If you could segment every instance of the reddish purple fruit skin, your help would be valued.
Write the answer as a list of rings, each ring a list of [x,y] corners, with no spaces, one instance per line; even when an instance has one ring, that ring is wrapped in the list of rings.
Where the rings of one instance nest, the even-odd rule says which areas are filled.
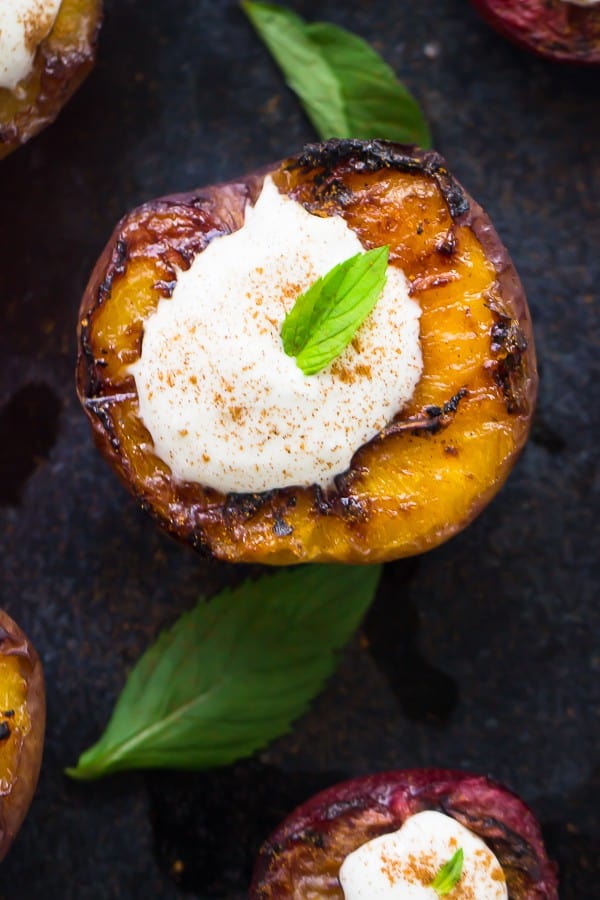
[[[600,65],[600,6],[584,7],[561,0],[472,0],[473,5],[488,23],[500,33],[520,46],[546,58],[556,61],[588,65]]]
[[[435,769],[416,769],[386,772],[342,782],[314,796],[289,815],[268,839],[260,850],[249,895],[250,900],[262,898],[261,885],[268,870],[276,858],[273,848],[282,848],[308,830],[313,834],[328,831],[337,817],[349,808],[384,807],[392,813],[394,824],[390,830],[397,830],[409,816],[425,809],[440,809],[469,827],[470,820],[495,820],[507,835],[513,835],[515,840],[526,842],[535,855],[538,875],[534,886],[514,900],[559,900],[557,866],[547,856],[540,827],[531,811],[521,799],[505,787],[483,776],[453,770]],[[509,900],[515,896],[509,893]]]

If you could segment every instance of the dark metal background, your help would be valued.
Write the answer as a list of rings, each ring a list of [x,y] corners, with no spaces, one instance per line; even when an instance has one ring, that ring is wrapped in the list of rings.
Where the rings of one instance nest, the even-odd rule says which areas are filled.
[[[71,783],[61,772],[101,732],[129,667],[160,629],[204,593],[244,574],[240,569],[202,561],[164,536],[127,496],[95,451],[73,390],[77,304],[92,266],[119,215],[146,199],[235,176],[296,151],[314,133],[234,0],[108,0],[97,68],[54,126],[0,165],[0,602],[29,633],[44,660],[48,686],[47,746],[39,790],[23,830],[0,873],[0,896],[7,900],[183,897],[244,897],[254,852],[278,819],[303,798],[336,779],[385,768],[432,764],[457,766],[491,774],[519,791],[540,816],[551,852],[562,865],[564,899],[598,895],[600,844],[598,533],[598,300],[600,84],[598,73],[556,67],[514,49],[484,26],[464,0],[322,0],[294,0],[299,13],[340,23],[373,42],[420,99],[451,168],[489,212],[512,253],[528,291],[535,323],[542,379],[539,412],[532,440],[502,494],[463,535],[423,558],[388,566],[381,592],[362,635],[343,657],[341,668],[295,731],[250,763],[209,775],[125,775],[92,785]]]

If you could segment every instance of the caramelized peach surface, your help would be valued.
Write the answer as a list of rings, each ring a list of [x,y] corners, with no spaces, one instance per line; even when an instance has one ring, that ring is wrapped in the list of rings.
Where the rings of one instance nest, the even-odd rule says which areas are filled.
[[[27,812],[36,787],[41,762],[45,727],[45,694],[42,668],[37,654],[24,634],[6,613],[0,609],[0,860],[5,856]]]

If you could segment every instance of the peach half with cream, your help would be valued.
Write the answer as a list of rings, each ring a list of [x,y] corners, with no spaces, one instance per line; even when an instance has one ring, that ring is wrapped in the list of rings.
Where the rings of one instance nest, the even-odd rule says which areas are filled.
[[[382,142],[334,141],[306,147],[298,156],[241,180],[149,202],[120,221],[91,277],[81,305],[77,378],[79,395],[100,449],[135,496],[165,528],[203,553],[224,560],[281,564],[315,561],[378,562],[425,551],[459,531],[483,508],[504,482],[527,437],[536,394],[537,378],[530,318],[520,281],[489,219],[449,173],[439,154]],[[343,350],[316,374],[305,374],[284,350],[281,325],[301,294],[348,257],[389,247],[385,283],[373,308]]]

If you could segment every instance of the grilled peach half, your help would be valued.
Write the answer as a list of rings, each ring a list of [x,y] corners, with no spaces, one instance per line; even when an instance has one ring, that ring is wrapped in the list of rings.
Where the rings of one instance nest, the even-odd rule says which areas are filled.
[[[102,10],[102,0],[62,0],[58,15],[50,32],[41,42],[37,49],[32,70],[17,86],[14,91],[0,86],[0,158],[4,157],[54,121],[61,109],[90,71],[94,63],[97,38],[101,22]]]
[[[342,900],[344,895],[337,875],[346,857],[362,845],[387,833],[397,831],[412,816],[428,810],[440,812],[454,819],[483,840],[496,856],[504,873],[509,900],[558,900],[556,866],[547,857],[540,828],[531,811],[516,795],[497,783],[483,776],[442,769],[419,769],[387,772],[355,779],[334,786],[313,797],[289,815],[264,844],[259,852],[249,897],[253,900],[273,900],[290,897],[315,897]],[[390,864],[387,876],[393,881],[395,868]]]
[[[600,3],[596,0],[472,0],[474,5],[490,25],[506,37],[522,47],[551,60],[583,64],[600,64]]]
[[[42,757],[45,727],[45,693],[43,671],[38,655],[24,633],[4,611],[0,609],[0,860],[4,858],[27,813],[36,788]]]
[[[83,298],[79,322],[78,391],[99,448],[137,499],[167,530],[205,554],[222,560],[280,564],[314,561],[377,562],[420,553],[441,543],[468,524],[500,488],[526,439],[536,393],[537,377],[529,314],[520,281],[488,217],[452,177],[440,155],[385,142],[335,141],[307,146],[301,154],[272,167],[270,174],[281,192],[295,199],[314,216],[341,216],[366,249],[389,244],[391,264],[401,267],[421,308],[420,335],[424,371],[412,398],[372,440],[355,450],[350,467],[326,490],[318,486],[277,488],[261,493],[222,494],[199,483],[177,481],[167,464],[155,453],[151,436],[139,414],[136,384],[128,368],[140,357],[146,321],[163,298],[169,297],[178,276],[213,239],[242,227],[246,205],[255,203],[266,172],[231,183],[150,202],[122,218],[97,264]]]

